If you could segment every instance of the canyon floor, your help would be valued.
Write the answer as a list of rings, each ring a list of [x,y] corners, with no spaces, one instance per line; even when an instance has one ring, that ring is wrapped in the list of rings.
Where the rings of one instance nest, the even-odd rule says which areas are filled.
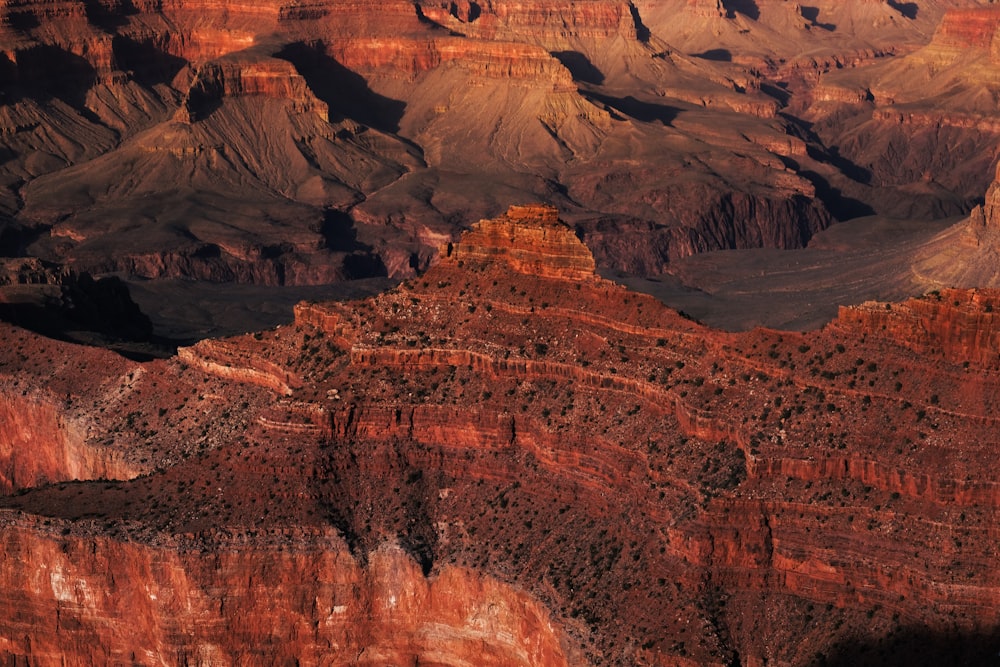
[[[613,269],[600,269],[602,276],[648,294],[710,326],[727,331],[747,330],[757,326],[798,331],[818,329],[836,318],[840,305],[855,305],[870,300],[900,300],[949,285],[929,275],[919,279],[912,264],[914,252],[930,247],[943,231],[966,226],[966,217],[921,221],[866,217],[838,224],[816,235],[805,249],[791,250],[764,249],[711,251],[671,262],[669,273],[636,277]],[[264,329],[292,322],[294,305],[302,300],[323,300],[355,298],[388,288],[397,281],[376,278],[309,287],[276,287],[234,285],[172,280],[152,281],[128,280],[130,294],[142,311],[150,316],[156,335],[180,342]],[[994,286],[992,275],[966,285]]]

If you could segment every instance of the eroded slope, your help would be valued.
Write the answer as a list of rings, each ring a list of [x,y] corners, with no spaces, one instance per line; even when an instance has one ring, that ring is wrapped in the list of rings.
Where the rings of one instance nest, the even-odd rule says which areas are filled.
[[[182,655],[203,660],[414,661],[459,664],[471,645],[500,664],[721,664],[774,661],[796,664],[852,664],[859,655],[947,661],[995,656],[1000,607],[994,545],[999,484],[993,472],[998,375],[994,291],[951,291],[911,302],[848,309],[828,328],[808,335],[764,330],[722,335],[592,274],[593,257],[550,208],[527,205],[478,223],[428,274],[377,297],[349,304],[302,303],[292,327],[186,347],[176,359],[142,364],[120,361],[112,374],[35,351],[38,340],[23,333],[4,359],[6,396],[40,396],[43,378],[54,413],[84,424],[77,450],[133,463],[131,469],[51,470],[44,479],[7,476],[10,486],[29,487],[2,498],[3,538],[12,554],[3,564],[6,643],[0,651],[46,663],[57,653],[85,660]],[[10,451],[39,458],[61,445],[24,436]],[[127,611],[107,591],[128,589],[129,635],[116,630]],[[118,478],[69,483],[82,476]]]
[[[473,3],[366,3],[94,2],[69,1],[12,3],[0,9],[3,145],[0,251],[74,265],[77,270],[269,285],[310,285],[374,275],[409,277],[426,268],[441,242],[455,239],[463,220],[499,213],[510,201],[550,201],[580,227],[601,265],[649,276],[681,257],[719,248],[800,247],[833,221],[876,211],[936,216],[966,212],[982,190],[993,156],[994,128],[980,119],[970,125],[964,107],[989,108],[988,56],[949,61],[948,71],[930,77],[921,59],[964,39],[981,52],[988,47],[980,2],[858,3],[698,2],[630,3],[613,0]],[[915,77],[935,80],[910,109],[899,94]],[[938,94],[952,84],[961,88],[951,101]]]

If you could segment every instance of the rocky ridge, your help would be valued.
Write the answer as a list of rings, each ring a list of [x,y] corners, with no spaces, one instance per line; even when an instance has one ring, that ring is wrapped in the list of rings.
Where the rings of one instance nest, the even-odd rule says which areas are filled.
[[[25,435],[0,466],[5,472],[66,446],[37,438],[53,417],[76,427],[62,429],[75,459],[117,461],[119,466],[49,466],[44,477],[3,473],[15,492],[0,498],[5,552],[0,593],[8,610],[0,653],[46,664],[58,653],[101,660],[169,656],[207,662],[346,659],[459,663],[474,650],[500,664],[852,664],[860,654],[872,659],[978,660],[995,654],[1000,598],[993,547],[1000,482],[992,473],[998,378],[991,306],[1000,293],[957,290],[911,302],[849,309],[825,330],[804,334],[763,330],[722,335],[592,274],[593,259],[551,207],[525,206],[474,226],[427,274],[384,294],[348,304],[302,303],[291,327],[193,346],[172,360],[135,364],[89,348],[69,356],[55,344],[12,329],[2,365],[5,397],[47,395],[51,410],[34,427],[7,425]],[[106,595],[113,581],[129,582],[126,607]],[[111,630],[128,609],[129,636]]]
[[[603,267],[650,274],[691,253],[724,248],[799,248],[832,222],[875,210],[937,216],[968,210],[982,189],[993,125],[958,108],[980,108],[988,98],[978,88],[950,107],[931,95],[904,109],[882,62],[907,70],[933,36],[939,46],[968,34],[981,51],[989,11],[978,2],[876,3],[695,3],[679,0],[661,3],[587,2],[381,3],[375,13],[366,3],[112,2],[37,1],[0,6],[0,77],[7,91],[0,107],[4,148],[13,156],[0,168],[0,211],[11,254],[33,256],[92,272],[129,272],[148,279],[188,278],[270,285],[307,285],[379,275],[407,278],[426,268],[443,240],[456,241],[460,221],[498,214],[509,202],[546,200],[564,207]],[[861,116],[844,117],[844,102],[863,105]],[[822,114],[811,118],[803,111],[819,99]],[[971,70],[954,75],[967,82],[981,77]],[[879,156],[864,154],[883,135]],[[901,167],[889,156],[905,152]]]
[[[948,7],[928,44],[898,58],[887,58],[867,69],[828,72],[820,81],[822,104],[804,115],[824,141],[838,145],[841,155],[867,176],[859,181],[868,187],[883,189],[883,197],[874,210],[899,217],[927,216],[927,206],[933,201],[937,216],[961,213],[971,208],[987,186],[996,164],[996,144],[995,99],[1000,82],[996,75],[996,36],[1000,20],[1000,12],[992,3],[974,7]],[[845,192],[863,199],[868,198],[855,184],[847,183]],[[950,202],[938,196],[946,190],[956,195]]]

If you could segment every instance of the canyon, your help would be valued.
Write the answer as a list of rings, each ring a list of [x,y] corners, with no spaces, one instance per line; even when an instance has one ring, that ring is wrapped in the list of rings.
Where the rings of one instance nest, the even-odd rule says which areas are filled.
[[[714,330],[595,274],[595,259],[553,207],[526,204],[472,225],[424,274],[365,300],[301,302],[289,326],[186,346],[174,357],[137,362],[100,348],[74,345],[5,325],[0,380],[3,402],[0,466],[0,538],[4,546],[0,655],[13,662],[252,663],[576,665],[801,665],[983,663],[1000,647],[1000,587],[995,566],[999,481],[993,471],[1000,364],[996,289],[949,289],[903,302],[846,306],[829,325],[807,334],[759,328],[738,334]]]
[[[996,440],[1000,379],[999,8],[989,0],[812,0],[541,0],[446,1],[0,0],[0,550],[0,663],[15,665],[517,665],[798,666],[990,664],[1000,652]]]
[[[145,280],[288,286],[322,285],[376,276],[405,279],[425,270],[444,240],[455,241],[465,221],[496,215],[512,203],[541,201],[560,206],[605,269],[652,276],[691,254],[723,249],[800,248],[833,222],[870,214],[926,219],[966,214],[980,200],[996,160],[994,6],[975,0],[931,0],[919,3],[818,1],[808,7],[768,1],[623,3],[613,0],[535,3],[299,3],[50,1],[34,0],[0,6],[0,118],[5,159],[0,167],[0,253],[37,258],[93,275],[116,273]]]

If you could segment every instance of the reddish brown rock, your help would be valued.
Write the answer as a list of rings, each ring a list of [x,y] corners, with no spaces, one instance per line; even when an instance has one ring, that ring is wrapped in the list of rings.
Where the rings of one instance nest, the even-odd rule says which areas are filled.
[[[895,58],[885,58],[870,67],[854,70],[831,71],[821,78],[817,91],[823,102],[805,113],[825,141],[838,145],[842,155],[853,161],[867,185],[883,189],[883,195],[872,204],[876,211],[899,217],[924,218],[963,214],[972,208],[987,185],[996,163],[995,143],[1000,126],[996,123],[994,98],[1000,89],[1000,79],[997,75],[995,35],[1000,15],[993,7],[948,7],[927,45]],[[845,192],[864,197],[855,184],[845,183]],[[939,196],[944,189],[955,195],[949,199]]]
[[[212,544],[183,538],[155,544],[142,544],[96,536],[68,536],[38,522],[6,516],[2,519],[3,548],[8,563],[44,563],[30,578],[14,577],[16,568],[4,568],[0,581],[6,608],[24,610],[15,623],[19,631],[0,640],[0,655],[25,657],[39,664],[57,664],[60,658],[81,662],[186,660],[191,661],[273,660],[282,654],[303,661],[329,661],[365,665],[426,663],[513,666],[570,664],[562,638],[542,607],[522,593],[463,568],[449,567],[429,582],[416,563],[397,547],[387,546],[369,554],[365,565],[354,561],[340,536],[329,530],[299,536],[292,546],[279,534],[271,546],[247,547],[260,539],[247,534],[220,535]],[[100,636],[102,625],[119,637],[113,647]],[[43,635],[35,631],[42,626],[52,629]]]
[[[946,13],[934,37],[934,43],[937,47],[960,49],[978,49],[992,50],[997,31],[1000,26],[1000,11],[996,8],[984,8],[971,9],[955,9]]]
[[[858,306],[842,307],[837,323],[849,327],[856,327],[860,335],[898,341],[920,355],[928,357],[941,357],[953,363],[975,362],[979,365],[993,365],[1000,356],[1000,321],[993,314],[997,296],[994,291],[943,290],[922,298],[895,305],[869,302]]]
[[[895,187],[931,167],[952,172],[944,151],[969,164],[954,146],[973,121],[951,112],[943,122],[962,131],[940,139],[921,122],[898,131],[924,137],[902,170],[876,156],[882,180],[872,182],[834,157],[875,145],[878,133],[844,131],[839,116],[831,133],[804,134],[790,118],[819,97],[830,103],[867,99],[871,86],[821,82],[814,97],[811,88],[825,71],[856,70],[927,41],[943,3],[926,3],[911,17],[905,4],[819,2],[804,8],[783,3],[624,3],[613,0],[472,3],[384,2],[374,11],[366,2],[249,3],[185,1],[158,3],[22,2],[0,8],[3,29],[1,78],[12,90],[0,109],[6,147],[15,157],[3,164],[0,210],[24,228],[31,255],[93,271],[131,272],[150,279],[179,277],[267,284],[313,284],[383,273],[406,278],[425,268],[442,242],[455,241],[459,221],[497,214],[511,201],[548,201],[568,206],[603,268],[647,272],[691,253],[723,248],[800,247],[833,219],[857,215],[887,191],[894,205],[915,200]],[[915,199],[937,215],[968,206],[965,173]],[[349,223],[329,234],[331,213]],[[909,164],[925,153],[941,157],[917,167]],[[603,234],[601,226],[625,229],[622,235]]]
[[[21,395],[8,387],[0,400],[0,489],[6,492],[62,480],[109,478],[114,479],[130,478],[137,474],[137,470],[121,459],[120,454],[86,444],[86,426],[65,414],[62,400],[46,395]]]
[[[498,254],[518,273],[567,280],[589,280],[594,276],[595,266],[593,258],[568,227],[558,220],[558,210],[551,206],[512,206],[505,215],[495,219],[481,221],[456,244],[449,244],[444,254],[452,262],[466,263],[471,266],[492,264]]]
[[[188,107],[195,106],[191,111],[197,112],[198,107],[229,97],[258,96],[291,101],[293,110],[316,113],[324,122],[328,117],[328,106],[315,97],[303,78],[288,61],[272,58],[252,57],[246,59],[234,56],[208,63],[198,69],[188,94]]]
[[[986,191],[985,200],[981,207],[973,211],[970,222],[972,225],[981,226],[985,230],[992,231],[1000,229],[1000,166],[998,166],[998,173]]]
[[[5,609],[0,654],[41,663],[57,652],[87,660],[186,655],[221,660],[258,659],[247,647],[262,647],[269,659],[339,660],[360,651],[376,660],[457,662],[480,650],[497,664],[732,664],[843,662],[869,650],[947,662],[995,655],[991,631],[1000,621],[1000,588],[993,545],[1000,481],[992,471],[1000,380],[989,306],[1000,293],[955,291],[904,304],[853,309],[824,330],[806,334],[760,330],[737,335],[715,332],[586,271],[592,260],[551,208],[527,205],[477,224],[424,276],[364,302],[300,304],[293,326],[196,346],[172,361],[94,366],[103,353],[91,352],[75,363],[36,337],[9,329],[14,344],[0,351],[5,391],[68,397],[46,409],[31,432],[7,416],[8,431],[41,434],[52,420],[86,424],[85,447],[99,445],[130,467],[79,472],[65,464],[61,480],[0,497],[6,558],[0,570]],[[31,460],[86,458],[52,439]],[[92,474],[121,479],[68,483],[67,476]]]

